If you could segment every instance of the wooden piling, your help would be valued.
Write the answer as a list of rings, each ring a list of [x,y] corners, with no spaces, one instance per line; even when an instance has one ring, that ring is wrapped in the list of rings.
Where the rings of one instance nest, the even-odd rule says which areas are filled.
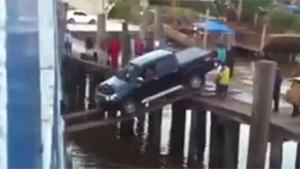
[[[192,111],[191,120],[190,140],[189,149],[188,162],[188,166],[190,167],[194,167],[198,168],[198,167],[202,168],[203,166],[204,154],[206,139],[206,110],[201,108],[197,108],[193,107]]]
[[[77,102],[77,106],[78,110],[84,110],[85,93],[86,87],[86,75],[87,75],[85,70],[83,66],[78,66],[77,69],[78,67],[77,76],[77,95],[78,93]]]
[[[142,136],[144,133],[145,118],[145,115],[143,114],[141,115],[139,115],[138,118],[137,127],[137,131],[138,135]]]
[[[160,48],[163,48],[165,44],[164,31],[162,17],[163,12],[161,7],[157,7],[155,11],[155,15],[154,28],[154,40],[159,43],[159,46],[156,47]]]
[[[134,124],[134,120],[132,119],[125,122],[122,122],[120,128],[120,136],[123,137],[133,136],[134,134],[134,127],[133,129]]]
[[[300,167],[300,143],[298,142],[297,148],[296,161],[296,167],[295,168],[299,169]]]
[[[123,30],[121,40],[122,38],[122,67],[126,66],[130,60],[131,56],[131,46],[130,39],[131,37],[128,30],[128,24],[125,22],[122,23],[122,28]]]
[[[161,134],[162,116],[162,109],[159,109],[149,113],[149,117],[148,134],[149,145],[148,147],[153,154],[154,152],[156,156],[158,156],[160,151],[160,146]]]
[[[125,22],[122,23],[122,28],[123,30],[121,38],[122,44],[122,67],[125,67],[128,63],[130,59],[131,50],[130,43],[130,35],[128,31],[128,24]],[[120,131],[120,135],[134,135],[134,128],[133,130],[134,123],[134,119],[132,119],[125,122],[122,122],[121,125]]]
[[[172,104],[172,114],[171,131],[170,150],[170,155],[174,158],[178,159],[179,161],[182,160],[184,151],[184,146],[185,126],[186,112],[186,108],[185,104],[186,104],[185,100],[181,101],[178,101]]]
[[[220,120],[219,117],[218,117],[212,113],[211,118],[211,127],[210,146],[209,151],[210,149],[209,158],[209,168],[223,168],[222,164],[223,160],[223,155],[224,137],[225,137],[224,130],[223,126],[220,124]]]
[[[89,77],[90,77],[89,92],[89,109],[94,109],[96,107],[95,102],[95,91],[97,86],[103,81],[104,81],[104,77],[102,75],[95,73],[91,73]]]
[[[277,134],[275,130],[274,132],[276,133],[272,133],[270,139],[271,145],[270,162],[270,168],[272,169],[281,168],[282,158],[283,149],[282,148],[283,140],[278,133]]]
[[[247,163],[248,168],[264,168],[265,162],[265,157],[267,144],[269,136],[269,129],[270,117],[272,110],[272,98],[275,74],[276,63],[271,61],[259,61],[255,63],[254,89],[252,109],[252,118],[250,130],[250,139],[248,153],[248,165]]]
[[[222,167],[227,168],[237,168],[238,164],[238,156],[239,138],[240,124],[237,122],[229,120],[226,119],[224,122],[224,130],[225,128],[224,139],[223,156],[222,163]]]
[[[100,45],[106,37],[106,18],[105,13],[100,13],[98,14],[97,15],[97,37],[96,41],[97,47],[98,47],[102,46]]]

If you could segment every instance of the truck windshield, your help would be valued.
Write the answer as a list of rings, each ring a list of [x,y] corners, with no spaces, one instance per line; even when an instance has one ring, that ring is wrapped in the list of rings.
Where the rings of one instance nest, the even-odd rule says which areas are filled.
[[[121,79],[126,81],[135,80],[137,78],[138,70],[139,70],[138,66],[135,65],[131,63],[129,64],[122,70],[118,72],[116,76]]]

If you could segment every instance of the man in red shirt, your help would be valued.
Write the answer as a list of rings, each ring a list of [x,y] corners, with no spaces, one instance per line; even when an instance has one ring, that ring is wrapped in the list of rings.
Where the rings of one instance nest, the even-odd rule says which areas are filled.
[[[115,70],[119,69],[118,68],[119,55],[121,50],[121,44],[119,40],[115,39],[114,39],[109,43],[108,52],[110,57],[112,69]]]

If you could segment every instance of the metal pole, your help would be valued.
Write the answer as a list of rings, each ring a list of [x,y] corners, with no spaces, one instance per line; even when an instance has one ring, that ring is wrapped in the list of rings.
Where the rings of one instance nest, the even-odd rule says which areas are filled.
[[[250,138],[248,154],[248,168],[264,168],[266,149],[267,144],[269,136],[269,127],[270,117],[272,109],[272,99],[273,89],[275,77],[275,73],[276,63],[271,61],[262,60],[264,61],[259,61],[255,63],[254,91],[253,96],[252,118],[250,130]]]

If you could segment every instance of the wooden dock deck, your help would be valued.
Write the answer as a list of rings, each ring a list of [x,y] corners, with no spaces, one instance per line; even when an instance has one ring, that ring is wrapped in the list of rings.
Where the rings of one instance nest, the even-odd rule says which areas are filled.
[[[238,101],[230,97],[225,100],[221,100],[214,97],[208,98],[193,96],[192,99],[195,104],[200,105],[198,104],[204,105],[207,110],[209,110],[218,115],[241,123],[245,123],[250,124],[251,120],[252,105]],[[279,114],[273,113],[271,117],[271,132],[280,132],[281,136],[287,139],[291,139],[296,141],[300,141],[300,117],[295,118],[287,115],[290,110],[289,108],[282,108]]]

